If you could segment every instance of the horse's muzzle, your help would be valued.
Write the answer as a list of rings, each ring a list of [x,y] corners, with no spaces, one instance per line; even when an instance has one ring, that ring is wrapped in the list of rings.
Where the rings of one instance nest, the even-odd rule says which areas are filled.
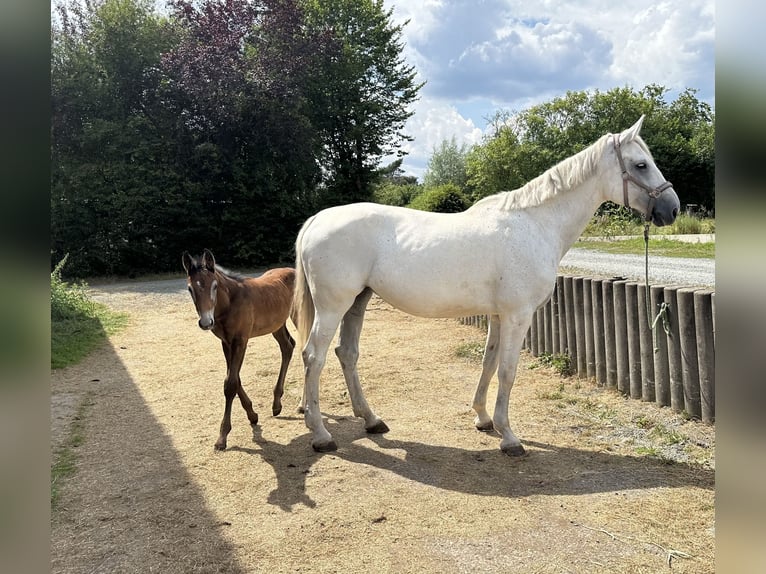
[[[199,327],[203,330],[207,331],[212,329],[214,325],[214,319],[210,318],[201,318],[198,322]]]
[[[660,227],[672,224],[677,217],[680,209],[680,203],[678,198],[673,189],[671,188],[666,190],[655,200],[651,210],[651,221],[655,226]]]

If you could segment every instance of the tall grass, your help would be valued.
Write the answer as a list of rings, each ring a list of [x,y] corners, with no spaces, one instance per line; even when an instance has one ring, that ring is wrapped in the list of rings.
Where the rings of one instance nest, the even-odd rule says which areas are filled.
[[[600,237],[611,238],[617,236],[631,236],[642,235],[644,225],[639,216],[622,208],[611,213],[594,216],[588,224],[582,235],[586,237]],[[700,218],[681,213],[672,225],[652,229],[652,234],[665,235],[710,234],[715,233],[715,219],[709,218]]]
[[[106,340],[107,336],[118,331],[126,325],[128,317],[125,313],[117,313],[89,298],[84,283],[72,284],[68,283],[61,278],[61,272],[69,256],[65,256],[56,266],[51,273],[51,368],[55,369],[77,363],[100,344]]]

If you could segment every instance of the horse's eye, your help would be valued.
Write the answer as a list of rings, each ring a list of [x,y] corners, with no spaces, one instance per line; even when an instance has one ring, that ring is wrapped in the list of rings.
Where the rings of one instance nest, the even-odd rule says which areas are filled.
[[[636,164],[636,168],[639,169],[643,170],[644,169],[648,166],[647,165],[645,162],[640,162]]]

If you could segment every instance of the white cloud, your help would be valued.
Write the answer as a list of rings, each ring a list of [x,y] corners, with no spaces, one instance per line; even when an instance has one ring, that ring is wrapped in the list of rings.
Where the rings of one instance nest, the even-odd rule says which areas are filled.
[[[700,99],[714,102],[714,0],[688,0],[684,2],[639,0],[629,3],[616,3],[611,0],[582,0],[574,3],[555,0],[386,0],[386,6],[394,6],[394,22],[411,21],[404,29],[405,59],[419,71],[419,81],[427,81],[406,131],[417,138],[405,147],[410,153],[404,166],[421,177],[434,146],[455,135],[458,142],[476,143],[484,126],[483,119],[499,109],[522,109],[574,90],[606,90],[627,85],[639,89],[654,82],[676,92],[688,88],[698,89]]]
[[[444,140],[449,140],[454,137],[457,142],[464,143],[468,146],[479,143],[482,137],[482,130],[474,124],[473,120],[463,117],[454,106],[440,101],[424,97],[415,104],[415,112],[406,125],[405,132],[415,139],[411,142],[406,142],[402,150],[408,152],[404,169],[408,175],[415,175],[422,181],[429,160],[435,147],[439,146]]]

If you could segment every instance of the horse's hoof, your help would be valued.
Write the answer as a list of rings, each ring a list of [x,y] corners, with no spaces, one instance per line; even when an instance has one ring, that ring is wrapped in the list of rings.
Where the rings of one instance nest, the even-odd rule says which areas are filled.
[[[305,408],[303,405],[299,405],[297,408],[297,413],[301,414],[305,414]]]
[[[334,440],[330,440],[329,442],[321,444],[316,444],[312,443],[312,447],[314,451],[322,453],[327,452],[332,452],[337,450],[337,446]]]
[[[226,443],[220,443],[216,442],[214,446],[215,450],[220,451],[224,451],[226,448]]]
[[[275,406],[272,408],[272,412],[274,417],[278,416],[281,413],[282,409],[282,405],[278,405],[280,406]]]
[[[520,445],[514,445],[507,447],[501,447],[502,452],[509,456],[514,457],[521,457],[526,455],[526,452],[523,446],[519,444]]]
[[[389,432],[389,428],[384,421],[380,420],[379,422],[372,427],[366,429],[367,434],[383,434]]]
[[[253,426],[258,424],[259,418],[257,414],[254,414],[256,415],[252,418],[249,418],[249,421],[252,426],[253,424]]]
[[[492,422],[493,421],[490,421],[486,423],[476,423],[475,426],[478,431],[485,432],[493,432],[494,430],[494,426]]]

